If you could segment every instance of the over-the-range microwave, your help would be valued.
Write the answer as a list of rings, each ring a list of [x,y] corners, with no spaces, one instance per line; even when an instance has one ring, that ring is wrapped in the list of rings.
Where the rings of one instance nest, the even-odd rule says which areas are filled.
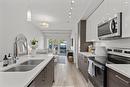
[[[101,39],[115,37],[121,37],[122,35],[122,12],[121,12],[117,14],[117,16],[103,23],[100,23],[98,26],[98,38]]]

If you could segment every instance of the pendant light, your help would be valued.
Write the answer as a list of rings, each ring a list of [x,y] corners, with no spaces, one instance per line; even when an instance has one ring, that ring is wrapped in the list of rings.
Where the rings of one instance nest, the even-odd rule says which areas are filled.
[[[32,21],[32,13],[30,9],[30,3],[31,5],[30,0],[28,0],[28,3],[27,10],[28,8],[27,13],[27,21],[30,22]]]

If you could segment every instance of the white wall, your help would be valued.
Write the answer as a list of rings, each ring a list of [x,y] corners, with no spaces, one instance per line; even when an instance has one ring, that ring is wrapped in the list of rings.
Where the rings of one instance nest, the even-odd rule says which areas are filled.
[[[71,50],[70,49],[72,45],[72,41],[71,38],[69,38],[65,41],[67,41],[67,48],[66,46],[67,50]]]
[[[73,47],[74,59],[74,63],[76,63],[77,68],[78,66],[78,48],[79,50],[78,46],[79,48],[78,43],[78,23],[76,24],[75,25],[72,31],[71,38],[73,38]]]
[[[43,37],[42,33],[38,30],[38,28],[29,22],[26,21],[26,13],[28,9],[27,6],[28,8],[27,4],[27,0],[20,0],[22,1],[16,0],[0,0],[0,59],[2,59],[4,54],[12,53],[13,51],[13,46],[14,40],[17,35],[21,33],[25,35],[27,38],[29,43],[31,39],[36,38],[38,41],[39,39],[39,47],[42,48],[43,48]]]

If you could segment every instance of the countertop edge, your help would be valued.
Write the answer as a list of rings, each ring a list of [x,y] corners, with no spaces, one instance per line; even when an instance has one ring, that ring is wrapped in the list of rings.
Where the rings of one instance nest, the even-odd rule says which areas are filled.
[[[123,75],[130,79],[130,73],[128,74],[124,71],[123,70],[118,68],[115,66],[113,65],[115,64],[106,64],[107,67]],[[118,65],[119,65],[119,64],[118,63]]]
[[[79,52],[79,54],[81,54],[87,57],[95,57],[96,55],[89,52]]]

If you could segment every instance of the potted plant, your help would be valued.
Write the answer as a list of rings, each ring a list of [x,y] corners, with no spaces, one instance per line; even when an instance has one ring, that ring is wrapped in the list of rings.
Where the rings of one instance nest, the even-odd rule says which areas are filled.
[[[36,39],[32,39],[34,40],[31,40],[31,47],[32,49],[36,49],[38,46],[38,41]]]
[[[36,52],[36,48],[38,47],[38,40],[34,39],[29,42],[31,42],[31,46],[32,50],[31,52],[32,56],[35,56]]]

